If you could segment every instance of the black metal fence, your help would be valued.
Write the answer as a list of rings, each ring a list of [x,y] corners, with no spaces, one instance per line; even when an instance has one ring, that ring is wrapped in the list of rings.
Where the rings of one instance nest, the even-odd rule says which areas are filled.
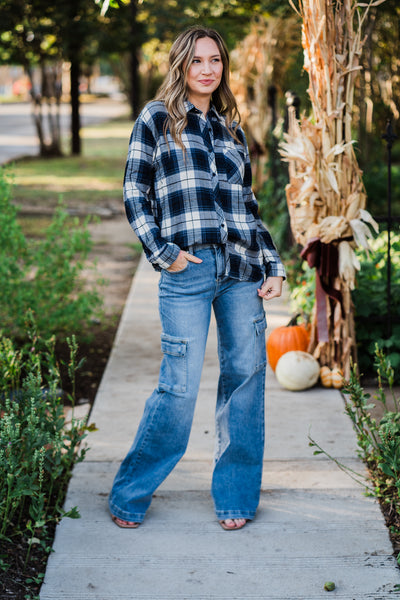
[[[376,322],[384,322],[386,326],[386,337],[390,338],[392,334],[393,323],[400,323],[400,315],[392,313],[392,275],[391,244],[391,235],[393,231],[393,226],[395,222],[400,223],[400,217],[396,217],[392,215],[392,148],[394,143],[397,138],[392,126],[391,120],[388,120],[385,133],[381,137],[386,140],[387,154],[387,216],[376,218],[377,222],[386,222],[387,226],[387,262],[386,303],[387,301],[386,315],[382,317],[377,317],[373,319]]]

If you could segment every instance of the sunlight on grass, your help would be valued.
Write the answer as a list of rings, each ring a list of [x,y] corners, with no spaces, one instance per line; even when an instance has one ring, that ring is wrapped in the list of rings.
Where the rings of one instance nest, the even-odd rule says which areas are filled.
[[[132,124],[129,122],[123,124],[119,123],[111,127],[103,128],[98,127],[94,128],[87,127],[82,129],[82,137],[85,139],[104,139],[121,138],[126,141],[129,136],[130,132],[132,128]]]
[[[17,205],[23,207],[53,207],[57,205],[61,196],[66,206],[75,207],[82,204],[107,205],[111,203],[120,203],[122,195],[122,182],[132,124],[131,120],[116,120],[82,129],[82,156],[67,156],[52,159],[30,158],[16,162],[12,168],[15,175],[14,200]]]
[[[79,190],[79,189],[89,185],[91,190],[120,190],[121,186],[120,178],[115,181],[105,181],[101,178],[91,176],[89,177],[82,175],[74,175],[72,179],[70,176],[50,175],[40,174],[42,175],[32,175],[19,175],[17,178],[18,185],[23,186],[33,185],[34,186],[40,186],[42,189],[45,188],[49,191],[60,192],[71,190]]]

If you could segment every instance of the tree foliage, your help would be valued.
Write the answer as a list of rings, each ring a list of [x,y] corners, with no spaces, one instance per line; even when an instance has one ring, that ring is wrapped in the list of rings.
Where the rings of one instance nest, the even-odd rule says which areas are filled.
[[[360,146],[363,150],[361,160],[364,167],[370,160],[376,162],[376,150],[381,154],[381,146],[375,143],[375,139],[383,133],[387,120],[391,118],[395,126],[400,122],[400,6],[397,0],[386,0],[384,3],[370,10],[365,29],[366,41],[361,59],[362,68],[357,101],[359,109],[359,136]]]
[[[31,3],[20,0],[11,3],[6,0],[0,0],[0,10],[2,17],[0,27],[0,63],[16,63],[22,65],[30,80],[32,98],[34,110],[34,118],[40,143],[40,151],[41,155],[50,154],[61,154],[60,135],[57,116],[57,107],[59,103],[61,90],[60,85],[61,72],[59,66],[61,58],[61,49],[57,39],[57,32],[54,26],[55,5],[51,5],[43,0],[37,0]],[[42,100],[47,100],[50,143],[45,141],[43,106]],[[40,75],[39,82],[36,74]],[[38,68],[35,74],[34,67]]]
[[[103,42],[107,32],[107,26],[112,17],[112,10],[107,19],[102,18],[93,0],[71,0],[67,2],[55,2],[48,0],[15,0],[11,3],[7,0],[0,0],[0,64],[18,64],[23,66],[30,80],[35,122],[40,143],[40,154],[61,154],[58,110],[61,96],[61,61],[69,61],[72,67],[78,65],[75,85],[79,85],[79,65],[83,63],[92,64],[102,52]],[[50,124],[47,133],[44,126]],[[50,137],[50,143],[45,139]]]

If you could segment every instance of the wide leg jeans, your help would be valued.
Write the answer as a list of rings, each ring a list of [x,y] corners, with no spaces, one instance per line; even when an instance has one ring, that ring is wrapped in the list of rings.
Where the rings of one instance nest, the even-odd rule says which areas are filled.
[[[189,262],[184,270],[176,273],[162,271],[159,285],[159,309],[162,328],[161,345],[163,355],[157,387],[148,399],[133,445],[123,461],[115,478],[109,499],[110,512],[122,520],[141,522],[151,502],[152,495],[184,454],[188,443],[199,386],[212,308],[214,312],[217,324],[220,371],[215,417],[216,425],[216,448],[211,490],[217,516],[221,520],[231,518],[253,519],[259,502],[264,444],[264,397],[266,361],[265,342],[266,321],[262,303],[256,291],[262,282],[239,281],[225,276],[224,252],[218,247],[199,248],[195,253],[203,262],[199,264]]]

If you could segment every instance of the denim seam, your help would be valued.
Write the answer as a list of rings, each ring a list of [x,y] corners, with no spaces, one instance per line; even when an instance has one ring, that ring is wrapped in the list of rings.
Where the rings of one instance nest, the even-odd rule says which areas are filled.
[[[218,421],[216,421],[216,425],[218,440],[218,453],[215,458],[215,464],[216,466],[218,460],[221,456],[221,448],[222,444],[221,435],[221,428]],[[220,375],[223,400],[223,401],[220,407],[219,406],[219,410],[221,410],[225,407],[226,403],[226,397],[224,379],[222,372]],[[223,360],[221,360],[221,363],[223,363]]]
[[[262,446],[264,449],[265,441],[265,402],[263,408],[262,413],[262,417],[260,426],[262,427],[261,434],[262,442],[263,442]],[[266,364],[265,364],[263,369],[262,386],[262,390],[259,391],[263,392],[265,390],[266,376]]]
[[[259,371],[265,367],[267,361],[265,349],[265,343],[263,343],[264,352],[263,355],[263,359],[261,362],[257,362],[258,360],[258,350],[257,346],[258,346],[257,342],[259,337],[263,336],[265,341],[265,331],[267,327],[265,314],[263,311],[262,315],[258,315],[253,319],[254,333],[254,342],[255,346],[254,350],[255,362],[255,372]],[[261,323],[266,326],[261,329],[259,326]]]
[[[144,447],[147,442],[155,420],[155,416],[161,403],[161,394],[158,394],[157,401],[154,405],[150,414],[147,420],[147,427],[145,432],[143,438],[142,442],[137,450],[136,454],[136,458],[132,465],[132,471],[131,476],[134,472],[134,470],[139,462],[142,455]]]
[[[222,345],[219,340],[218,345],[218,350],[220,366],[220,376],[221,385],[223,393],[223,402],[220,408],[222,409],[226,406],[227,402],[225,379],[224,372],[225,374],[225,356],[222,347]],[[217,457],[220,458],[221,454],[221,432],[218,423],[216,423],[217,432],[218,440],[218,454],[215,458],[215,466],[217,462]]]

